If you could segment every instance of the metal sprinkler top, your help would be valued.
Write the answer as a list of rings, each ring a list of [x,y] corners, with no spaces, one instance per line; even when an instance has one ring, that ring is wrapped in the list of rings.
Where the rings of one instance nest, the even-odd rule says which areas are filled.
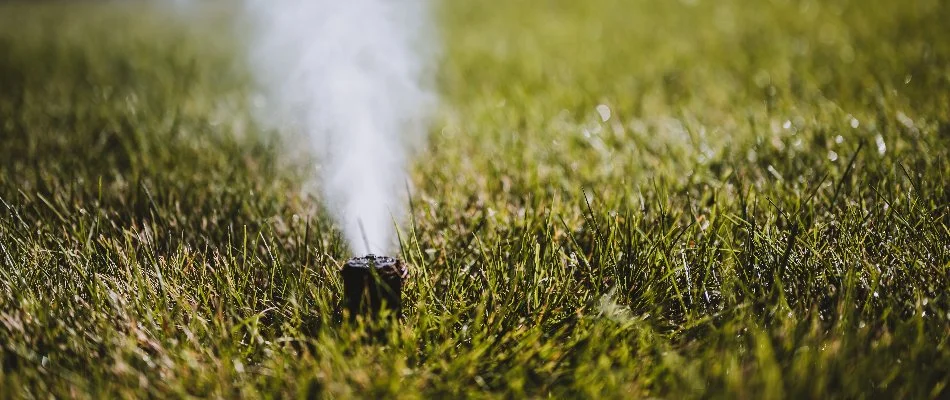
[[[408,274],[408,270],[404,264],[399,260],[392,257],[372,254],[368,254],[363,256],[350,258],[344,265],[344,269],[349,268],[376,268],[377,272],[395,275],[401,278],[405,278]]]
[[[391,310],[390,316],[397,317],[401,315],[402,303],[401,294],[404,281],[408,276],[408,267],[400,260],[392,257],[369,254],[364,256],[351,258],[343,266],[340,271],[343,279],[344,299],[344,305],[349,312],[351,320],[355,320],[357,315],[368,315],[375,319],[383,308]]]

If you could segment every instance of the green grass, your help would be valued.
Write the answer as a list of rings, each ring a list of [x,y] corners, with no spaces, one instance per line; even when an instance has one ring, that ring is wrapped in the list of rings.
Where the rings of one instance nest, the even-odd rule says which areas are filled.
[[[950,396],[950,36],[950,6],[944,1],[726,1],[566,0],[493,2],[480,0],[442,2],[437,13],[443,44],[439,83],[444,102],[425,149],[413,162],[412,216],[400,255],[413,266],[404,315],[385,343],[369,341],[361,328],[337,324],[341,261],[350,256],[316,198],[303,192],[306,166],[283,151],[289,145],[250,120],[248,76],[226,27],[229,12],[183,19],[144,4],[0,4],[0,397],[276,397],[305,396],[687,398],[940,398]],[[596,106],[608,106],[612,115],[604,122]]]

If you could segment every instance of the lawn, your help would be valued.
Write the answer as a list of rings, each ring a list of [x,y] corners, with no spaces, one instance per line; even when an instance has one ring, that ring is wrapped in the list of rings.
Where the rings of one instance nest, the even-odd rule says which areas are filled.
[[[340,323],[340,266],[351,254],[308,180],[311,165],[281,133],[256,123],[253,92],[238,35],[231,35],[238,12],[218,1],[190,11],[143,2],[2,2],[0,12],[0,398],[301,397],[837,398],[950,398],[950,16],[950,3],[939,0],[662,1],[654,0],[465,0],[434,3],[440,45],[437,82],[441,101],[424,147],[412,158],[409,223],[401,227],[401,256],[411,267],[401,322],[382,324],[386,340],[374,339],[370,327]]]

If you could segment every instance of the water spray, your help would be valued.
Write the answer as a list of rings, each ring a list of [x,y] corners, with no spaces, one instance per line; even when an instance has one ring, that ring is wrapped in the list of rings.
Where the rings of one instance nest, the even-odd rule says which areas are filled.
[[[251,71],[262,97],[260,121],[280,132],[297,131],[299,136],[288,136],[292,150],[306,149],[306,153],[319,163],[309,180],[321,189],[321,199],[341,230],[351,252],[367,255],[350,259],[342,268],[345,303],[352,317],[359,315],[376,316],[387,307],[397,314],[401,308],[401,288],[408,271],[402,262],[392,257],[375,255],[397,252],[396,230],[408,212],[402,185],[407,182],[410,153],[422,143],[435,100],[432,82],[435,57],[427,0],[246,0]]]

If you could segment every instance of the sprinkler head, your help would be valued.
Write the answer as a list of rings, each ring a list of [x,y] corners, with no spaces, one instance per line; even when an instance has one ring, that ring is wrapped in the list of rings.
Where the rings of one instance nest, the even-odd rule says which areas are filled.
[[[384,308],[391,311],[390,315],[398,317],[401,312],[401,292],[404,280],[408,277],[408,269],[402,261],[392,257],[369,254],[364,256],[351,258],[343,266],[341,270],[344,288],[344,305],[349,312],[351,321],[356,319],[358,315],[370,316],[374,319],[378,318],[380,311]]]

